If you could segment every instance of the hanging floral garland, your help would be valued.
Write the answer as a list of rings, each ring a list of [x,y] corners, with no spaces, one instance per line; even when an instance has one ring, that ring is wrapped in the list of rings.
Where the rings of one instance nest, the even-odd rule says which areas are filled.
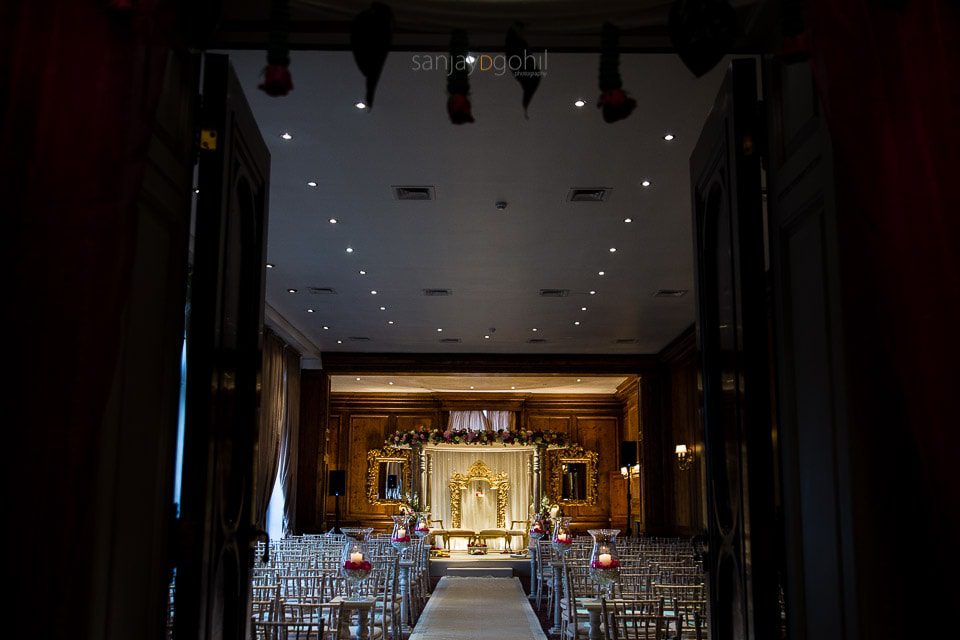
[[[469,53],[469,46],[466,32],[460,29],[452,31],[450,45],[450,72],[448,76],[447,86],[448,94],[447,109],[450,120],[454,124],[474,123],[474,119],[471,112],[471,103],[469,99],[469,64],[467,60]]]
[[[604,121],[611,123],[624,119],[630,115],[636,106],[636,100],[628,95],[622,88],[622,81],[619,70],[620,57],[619,46],[619,29],[610,23],[604,23],[602,30],[602,37],[600,67],[599,72],[599,86],[601,93],[597,106],[601,108]]]
[[[385,445],[391,447],[404,447],[428,445],[450,444],[534,446],[538,445],[553,446],[565,446],[570,443],[566,434],[553,431],[532,431],[526,430],[510,431],[506,430],[498,431],[441,430],[421,428],[407,431],[398,431],[385,440]]]
[[[290,61],[287,29],[289,20],[289,9],[287,0],[272,0],[271,7],[271,18],[272,26],[267,55],[267,64],[263,72],[263,81],[258,88],[273,97],[286,96],[293,88],[292,77],[289,70]]]

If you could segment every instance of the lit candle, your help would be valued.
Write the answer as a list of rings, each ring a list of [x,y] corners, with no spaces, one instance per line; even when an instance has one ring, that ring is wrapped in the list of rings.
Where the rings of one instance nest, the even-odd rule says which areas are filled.
[[[350,558],[351,562],[356,564],[362,563],[364,558],[362,552],[352,552]]]
[[[569,541],[569,535],[565,533],[558,533],[557,538],[558,542],[565,542]]]
[[[401,539],[405,537],[407,532],[406,533],[406,529],[401,527],[397,529],[396,537],[397,539]]]
[[[598,555],[597,563],[602,567],[608,567],[612,565],[612,558],[611,554],[607,553],[602,553]]]

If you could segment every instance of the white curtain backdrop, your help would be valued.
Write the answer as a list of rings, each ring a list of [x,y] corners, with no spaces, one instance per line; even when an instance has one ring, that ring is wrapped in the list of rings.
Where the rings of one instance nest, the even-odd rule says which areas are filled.
[[[497,431],[512,430],[515,423],[515,412],[511,411],[489,410],[482,410],[478,411],[451,411],[449,415],[448,430],[485,431]]]
[[[465,474],[474,462],[481,460],[495,473],[506,473],[510,483],[510,492],[506,512],[505,527],[511,529],[511,520],[526,520],[531,498],[531,477],[529,467],[532,451],[528,450],[510,451],[493,451],[478,446],[463,450],[434,450],[429,454],[433,456],[430,495],[431,519],[442,520],[445,528],[452,528],[452,522],[448,481],[454,473]],[[462,494],[462,513],[461,528],[476,530],[496,528],[496,493],[486,483],[471,483]],[[450,549],[465,549],[467,540],[452,540]],[[502,548],[502,542],[487,541],[492,548]],[[483,489],[484,497],[476,498],[475,491],[479,488]]]

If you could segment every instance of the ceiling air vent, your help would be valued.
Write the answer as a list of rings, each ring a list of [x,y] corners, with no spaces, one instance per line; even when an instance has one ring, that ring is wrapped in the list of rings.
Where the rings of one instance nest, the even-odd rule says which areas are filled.
[[[435,200],[435,189],[431,186],[392,186],[395,199],[399,200],[416,201],[430,201]]]
[[[352,342],[370,342],[371,338],[364,336],[352,336],[347,339]]]
[[[309,293],[313,294],[324,295],[333,295],[337,293],[335,289],[328,287],[309,287],[308,289]]]
[[[428,288],[423,290],[423,295],[428,296],[451,296],[453,292],[451,289],[439,288]]]
[[[615,344],[621,345],[634,344],[638,344],[638,338],[620,338],[615,340]]]
[[[527,343],[532,344],[544,344],[548,342],[546,339],[542,338],[532,338],[527,340]]]
[[[684,296],[687,292],[687,290],[671,289],[659,289],[654,293],[654,297],[673,297],[675,298]]]
[[[457,344],[462,342],[462,338],[441,338],[438,342],[449,344]]]
[[[567,297],[569,294],[569,290],[565,289],[541,289],[538,294],[542,297]]]
[[[605,202],[609,195],[611,189],[603,187],[597,187],[595,188],[571,188],[568,193],[567,200],[570,202]]]

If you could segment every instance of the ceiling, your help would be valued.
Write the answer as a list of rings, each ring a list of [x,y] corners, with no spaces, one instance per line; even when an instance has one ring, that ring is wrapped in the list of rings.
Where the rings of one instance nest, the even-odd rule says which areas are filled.
[[[453,374],[455,375],[404,375],[400,376],[380,375],[331,375],[331,393],[453,393],[459,392],[476,393],[556,394],[573,395],[600,394],[612,395],[629,377],[623,376],[538,376]]]
[[[439,71],[414,70],[413,53],[394,52],[388,58],[372,110],[353,106],[363,95],[363,81],[349,52],[293,52],[291,68],[296,89],[286,98],[270,98],[256,88],[264,62],[263,52],[239,51],[230,54],[272,156],[267,285],[268,318],[312,351],[614,354],[657,352],[694,321],[692,245],[688,159],[722,80],[725,64],[696,80],[674,55],[625,54],[620,65],[625,87],[638,99],[638,108],[626,121],[606,125],[596,109],[597,54],[547,54],[546,75],[525,119],[520,104],[520,87],[511,76],[476,71],[471,78],[474,125],[453,126],[445,113],[445,75]],[[391,185],[435,186],[435,201],[409,202],[394,199]],[[569,188],[607,187],[609,199],[601,203],[567,203]],[[658,289],[691,290],[680,298],[653,297]],[[568,289],[567,297],[541,298],[540,289]],[[425,297],[426,288],[449,288],[451,297]],[[311,294],[309,287],[332,288],[336,294]],[[573,102],[582,96],[587,104],[578,109]],[[508,204],[502,212],[494,206],[500,199]]]

